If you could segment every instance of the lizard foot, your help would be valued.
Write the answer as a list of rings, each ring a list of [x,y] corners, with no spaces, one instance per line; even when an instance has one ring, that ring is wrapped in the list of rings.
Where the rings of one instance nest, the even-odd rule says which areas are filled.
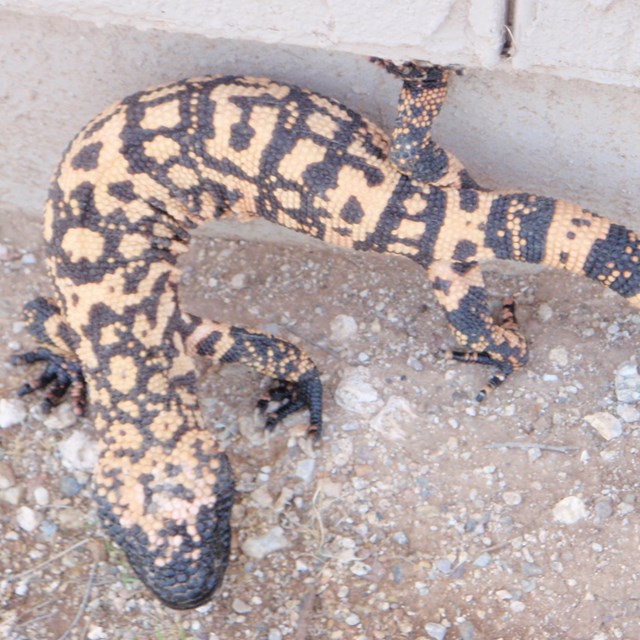
[[[498,370],[489,380],[487,384],[476,396],[476,401],[481,402],[495,389],[504,383],[508,376],[515,370],[526,364],[528,357],[527,346],[524,338],[519,332],[515,312],[515,302],[511,296],[503,302],[500,318],[496,325],[500,330],[501,342],[493,345],[488,349],[479,352],[473,351],[451,350],[447,351],[445,356],[450,359],[462,362],[468,362],[496,366]]]
[[[378,66],[394,76],[406,81],[413,82],[411,81],[429,83],[429,81],[440,81],[443,71],[450,71],[458,75],[462,75],[462,68],[454,65],[438,65],[427,63],[419,63],[411,61],[398,64],[388,59],[373,57],[369,58],[372,63]]]
[[[274,384],[258,402],[257,407],[261,415],[265,415],[265,429],[272,432],[277,424],[289,415],[297,411],[308,408],[310,412],[310,421],[307,434],[319,440],[322,430],[322,385],[317,371],[312,370],[305,373],[296,382],[277,380]],[[277,407],[269,412],[268,408],[271,402],[279,403]]]
[[[61,403],[66,393],[70,391],[71,400],[74,411],[79,416],[84,415],[86,406],[86,385],[79,363],[56,354],[43,346],[36,350],[12,356],[10,360],[12,365],[17,366],[39,362],[45,362],[46,366],[39,376],[24,383],[18,390],[18,395],[23,396],[44,388],[49,387],[41,406],[44,413],[49,413],[51,409]]]

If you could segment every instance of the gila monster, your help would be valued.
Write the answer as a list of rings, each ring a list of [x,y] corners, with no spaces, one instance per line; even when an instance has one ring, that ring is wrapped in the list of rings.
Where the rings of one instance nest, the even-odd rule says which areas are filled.
[[[392,139],[368,120],[331,99],[297,87],[267,79],[240,76],[198,77],[138,92],[105,110],[85,127],[70,144],[52,180],[45,211],[46,256],[56,295],[52,299],[38,298],[24,308],[28,328],[41,346],[14,359],[15,363],[45,362],[43,375],[20,388],[21,395],[49,385],[44,408],[57,404],[69,389],[77,411],[83,412],[86,387],[101,448],[94,480],[99,516],[107,532],[124,550],[134,571],[159,599],[173,608],[195,607],[206,601],[220,583],[229,558],[230,516],[234,487],[229,461],[203,423],[198,403],[194,355],[220,363],[241,362],[278,381],[270,395],[280,403],[266,418],[269,429],[293,411],[309,409],[309,433],[321,434],[322,389],[316,365],[296,346],[263,333],[192,316],[179,308],[177,257],[187,250],[191,230],[206,221],[236,214],[243,218],[260,217],[344,248],[406,256],[423,267],[462,349],[450,352],[454,359],[494,365],[495,370],[478,400],[527,362],[527,345],[516,324],[513,300],[506,300],[500,320],[492,319],[480,268],[481,263],[493,258],[550,265],[593,278],[640,306],[640,238],[630,230],[567,202],[530,194],[487,191],[478,186],[458,160],[431,140],[431,126],[442,105],[453,68],[373,60],[403,81]]]

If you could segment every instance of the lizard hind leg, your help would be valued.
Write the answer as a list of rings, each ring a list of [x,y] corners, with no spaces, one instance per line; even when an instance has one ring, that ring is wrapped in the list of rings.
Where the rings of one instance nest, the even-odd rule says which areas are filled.
[[[489,306],[487,294],[479,267],[476,263],[442,262],[433,263],[429,270],[429,276],[439,301],[444,307],[447,319],[458,342],[463,349],[452,350],[447,353],[448,357],[457,361],[475,363],[495,366],[497,370],[490,378],[487,384],[476,396],[477,401],[483,401],[490,392],[502,384],[512,372],[524,366],[528,360],[528,346],[517,325],[514,300],[510,297],[503,303],[499,320],[494,322]]]
[[[275,384],[258,403],[258,408],[265,417],[265,429],[271,430],[288,415],[306,408],[310,413],[307,433],[319,439],[322,429],[322,385],[318,371],[312,360],[293,344],[265,333],[203,319],[187,314],[183,336],[187,350],[190,354],[205,357],[222,364],[237,362],[248,366],[273,379]],[[278,406],[270,411],[270,402],[276,402]]]
[[[48,413],[51,409],[61,403],[68,391],[74,411],[78,415],[84,415],[86,407],[86,385],[80,364],[74,354],[74,334],[63,318],[59,309],[51,299],[39,297],[24,305],[23,316],[27,330],[38,342],[41,346],[34,350],[12,356],[10,361],[14,366],[29,365],[41,361],[46,365],[40,374],[24,383],[18,390],[18,396],[30,394],[38,390],[48,388],[41,406],[44,413]]]

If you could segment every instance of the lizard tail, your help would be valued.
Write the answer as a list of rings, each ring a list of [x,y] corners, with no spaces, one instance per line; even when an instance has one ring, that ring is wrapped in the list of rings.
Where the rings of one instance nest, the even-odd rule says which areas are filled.
[[[634,307],[640,307],[640,237],[634,232],[603,217],[583,209],[578,205],[560,200],[523,193],[515,194],[495,194],[486,194],[491,200],[485,231],[485,247],[491,249],[496,258],[543,264],[588,277],[613,290],[628,300]]]

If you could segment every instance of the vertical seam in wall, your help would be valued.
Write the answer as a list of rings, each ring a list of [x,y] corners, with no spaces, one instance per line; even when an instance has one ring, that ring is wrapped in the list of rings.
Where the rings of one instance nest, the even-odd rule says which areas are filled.
[[[505,0],[505,2],[503,36],[503,43],[500,55],[503,58],[510,58],[513,52],[514,42],[514,35],[513,37],[514,30],[515,6],[516,0]]]

